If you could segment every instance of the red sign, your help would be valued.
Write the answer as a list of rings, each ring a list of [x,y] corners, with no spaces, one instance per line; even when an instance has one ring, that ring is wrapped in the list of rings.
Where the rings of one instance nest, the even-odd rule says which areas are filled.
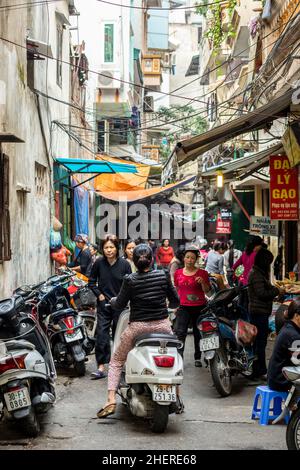
[[[285,156],[270,156],[270,218],[273,220],[299,220],[299,208],[298,185],[298,168],[290,168],[290,164],[288,158]]]
[[[222,219],[220,213],[221,212],[218,212],[216,226],[216,234],[231,234],[231,220],[229,219]]]

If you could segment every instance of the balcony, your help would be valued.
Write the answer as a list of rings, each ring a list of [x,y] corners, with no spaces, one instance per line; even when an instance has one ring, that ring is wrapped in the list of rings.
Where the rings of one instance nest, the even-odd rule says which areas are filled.
[[[159,153],[160,146],[158,145],[145,145],[143,146],[142,147],[142,156],[145,158],[150,159],[159,163],[160,158],[160,151]]]
[[[142,69],[144,77],[144,85],[148,88],[152,89],[154,91],[159,91],[162,82],[162,78],[161,55],[154,55],[148,54],[143,56],[142,63]]]
[[[156,7],[161,8],[162,4],[162,1],[160,0],[145,0],[145,8],[154,8]]]

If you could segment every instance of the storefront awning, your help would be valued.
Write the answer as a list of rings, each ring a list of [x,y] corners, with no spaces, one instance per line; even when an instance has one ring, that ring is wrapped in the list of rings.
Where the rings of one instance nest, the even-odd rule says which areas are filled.
[[[268,124],[281,117],[286,116],[290,109],[291,99],[294,89],[290,89],[286,93],[255,110],[220,126],[214,128],[209,131],[195,137],[178,142],[174,150],[177,156],[179,165],[182,165],[196,158],[211,149],[232,138],[242,134],[246,134],[252,131],[264,128]]]
[[[143,189],[131,191],[96,191],[96,193],[104,198],[115,201],[123,201],[132,202],[144,199],[153,197],[168,191],[173,190],[193,182],[197,176],[193,176],[177,183],[169,184],[163,187],[156,187],[148,189]]]
[[[215,178],[218,173],[220,172],[224,174],[225,179],[229,179],[231,180],[235,178],[240,180],[245,178],[256,172],[265,166],[267,166],[271,155],[277,155],[285,153],[281,142],[269,148],[257,153],[251,153],[243,157],[221,164],[208,168],[206,171],[202,172],[202,177],[210,179]]]
[[[64,158],[57,158],[56,162],[63,166],[71,173],[101,174],[104,173],[112,174],[121,173],[138,173],[135,164],[119,163],[114,163],[109,161],[103,160],[92,160]]]

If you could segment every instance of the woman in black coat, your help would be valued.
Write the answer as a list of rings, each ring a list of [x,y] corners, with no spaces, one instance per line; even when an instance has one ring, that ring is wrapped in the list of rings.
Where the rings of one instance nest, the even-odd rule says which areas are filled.
[[[258,333],[254,345],[254,354],[258,357],[253,366],[253,379],[266,379],[265,374],[267,373],[266,358],[265,352],[269,330],[269,317],[272,311],[272,305],[274,298],[284,291],[272,285],[270,281],[270,268],[273,261],[273,255],[269,250],[262,248],[256,254],[254,265],[249,275],[248,282],[249,308],[250,322],[257,327]]]
[[[299,349],[297,357],[299,361],[300,353],[300,301],[296,300],[289,305],[287,315],[287,320],[281,329],[275,343],[273,352],[269,363],[268,372],[268,385],[272,390],[283,391],[288,391],[292,384],[283,376],[282,371],[283,367],[294,366],[291,360],[291,352],[289,348]]]

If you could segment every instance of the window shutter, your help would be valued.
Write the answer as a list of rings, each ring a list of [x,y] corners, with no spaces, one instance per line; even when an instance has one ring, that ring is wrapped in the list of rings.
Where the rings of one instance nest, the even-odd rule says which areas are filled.
[[[2,183],[2,189],[0,192],[0,257],[0,261],[7,261],[11,259],[11,241],[10,224],[9,201],[9,158],[5,155],[2,154],[1,158],[0,179]]]
[[[11,242],[10,223],[9,200],[9,158],[4,154],[4,228],[3,232],[4,238],[4,261],[11,259]]]
[[[3,222],[4,206],[3,202],[4,186],[3,164],[3,155],[0,149],[0,263],[4,262],[3,261]]]

